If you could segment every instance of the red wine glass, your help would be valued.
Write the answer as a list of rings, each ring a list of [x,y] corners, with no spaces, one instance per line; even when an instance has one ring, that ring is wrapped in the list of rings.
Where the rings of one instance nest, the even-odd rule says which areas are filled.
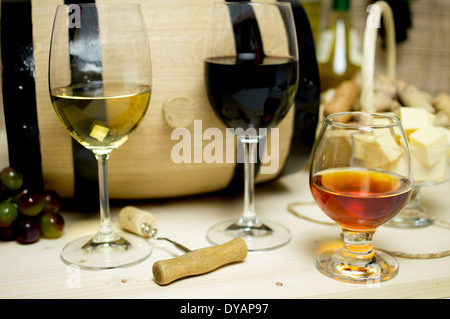
[[[283,120],[293,104],[298,85],[298,53],[294,21],[290,3],[225,2],[213,4],[206,42],[206,55],[204,65],[205,88],[211,105],[218,117],[237,138],[238,144],[238,154],[244,154],[244,208],[240,218],[219,223],[208,230],[207,237],[213,243],[220,244],[236,237],[241,237],[246,241],[249,251],[257,251],[271,249],[286,244],[291,238],[290,231],[279,223],[260,219],[255,213],[254,189],[255,167],[259,154],[258,147],[264,147],[260,141]]]

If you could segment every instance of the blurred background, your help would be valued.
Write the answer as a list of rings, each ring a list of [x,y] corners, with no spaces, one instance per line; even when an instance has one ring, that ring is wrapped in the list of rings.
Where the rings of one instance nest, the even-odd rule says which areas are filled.
[[[442,92],[450,92],[450,43],[449,39],[450,29],[450,1],[446,0],[387,0],[392,8],[396,25],[397,51],[397,80],[405,80],[408,84],[412,84],[434,96]],[[300,0],[307,12],[315,38],[317,51],[317,34],[326,27],[332,8],[333,0]],[[369,0],[350,0],[349,15],[353,26],[362,42],[367,16],[367,7],[375,1]],[[375,68],[376,73],[384,74],[386,57],[382,48],[383,37],[379,35],[377,40],[379,44],[376,51]]]

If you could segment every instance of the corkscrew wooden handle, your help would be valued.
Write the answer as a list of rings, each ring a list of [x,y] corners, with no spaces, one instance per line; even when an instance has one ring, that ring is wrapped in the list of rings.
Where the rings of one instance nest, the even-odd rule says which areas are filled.
[[[153,274],[155,282],[160,285],[165,285],[184,277],[203,274],[216,269],[219,267],[230,263],[242,261],[246,258],[248,251],[247,245],[243,239],[239,238],[236,238],[222,245],[208,247],[196,250],[172,259],[158,261],[153,264]]]

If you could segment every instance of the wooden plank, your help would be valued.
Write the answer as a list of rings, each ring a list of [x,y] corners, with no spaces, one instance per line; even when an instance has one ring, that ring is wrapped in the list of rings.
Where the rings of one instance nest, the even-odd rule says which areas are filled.
[[[258,187],[256,197],[256,206],[260,216],[276,220],[289,227],[293,235],[291,242],[281,248],[261,253],[250,253],[244,261],[226,266],[204,275],[181,279],[163,287],[154,283],[151,268],[154,262],[180,255],[179,251],[164,241],[152,241],[153,251],[150,257],[140,264],[122,269],[102,272],[78,270],[62,263],[59,258],[59,252],[67,242],[81,235],[95,232],[98,224],[98,215],[73,212],[64,212],[66,227],[63,237],[53,240],[41,240],[34,244],[24,246],[13,242],[0,242],[0,298],[194,298],[256,298],[436,298],[450,297],[450,257],[422,260],[396,258],[401,267],[398,276],[385,283],[369,285],[347,284],[327,278],[315,270],[314,263],[317,250],[326,244],[335,243],[340,239],[338,227],[319,224],[300,219],[287,211],[287,203],[311,200],[307,178],[308,174],[304,171]],[[206,230],[216,222],[239,216],[242,205],[242,196],[222,197],[215,194],[187,199],[177,199],[162,201],[128,202],[153,213],[161,236],[169,237],[193,249],[210,246],[205,237]],[[375,235],[375,246],[385,249],[415,253],[436,252],[448,249],[450,238],[449,230],[435,225],[419,229],[399,229],[382,226]],[[433,216],[448,220],[448,201],[445,197],[450,187],[449,182],[424,188],[422,192],[423,203]],[[317,219],[329,220],[314,204],[301,210]],[[117,214],[122,205],[113,207],[113,220],[117,226]]]

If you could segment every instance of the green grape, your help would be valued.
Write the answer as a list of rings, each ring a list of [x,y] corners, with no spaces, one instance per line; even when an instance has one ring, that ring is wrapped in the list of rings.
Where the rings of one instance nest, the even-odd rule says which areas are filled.
[[[0,205],[0,227],[9,227],[16,219],[18,215],[18,211],[16,205],[10,202],[1,202]]]
[[[58,193],[52,190],[45,190],[41,192],[33,191],[26,187],[23,187],[23,175],[9,166],[0,171],[0,241],[12,240],[16,239],[20,244],[30,244],[38,241],[41,236],[48,238],[57,238],[61,236],[64,226],[64,219],[58,212],[61,205],[61,199]]]
[[[0,178],[1,180],[8,190],[17,190],[21,188],[23,183],[23,177],[21,173],[17,171],[10,167],[5,167],[0,173]]]
[[[47,212],[40,215],[39,216],[40,218],[41,232],[45,238],[56,238],[61,237],[64,226],[64,220],[62,216],[58,213],[51,212]]]

